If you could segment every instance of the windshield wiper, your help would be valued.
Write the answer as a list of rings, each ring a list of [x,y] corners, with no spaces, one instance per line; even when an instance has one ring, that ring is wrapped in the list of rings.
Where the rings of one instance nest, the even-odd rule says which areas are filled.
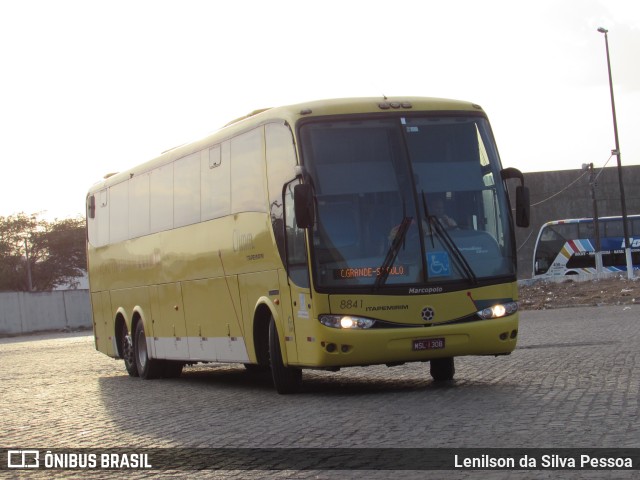
[[[374,286],[374,290],[379,288],[384,285],[388,277],[390,269],[396,259],[407,232],[414,218],[412,217],[405,216],[399,226],[392,241],[383,263],[380,269],[380,273],[375,282]]]
[[[462,271],[469,281],[476,285],[477,282],[477,278],[472,268],[462,253],[446,230],[441,221],[435,215],[430,215],[427,205],[425,192],[421,191],[422,196],[423,206],[430,231],[430,235],[432,238],[434,232],[449,251],[453,253],[453,257],[457,264],[459,269]]]

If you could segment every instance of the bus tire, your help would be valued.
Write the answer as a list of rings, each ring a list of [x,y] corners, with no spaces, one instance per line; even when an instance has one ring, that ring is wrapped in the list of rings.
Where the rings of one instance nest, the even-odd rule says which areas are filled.
[[[302,372],[300,368],[290,367],[286,367],[283,362],[279,339],[275,321],[272,316],[270,321],[269,330],[269,354],[273,383],[278,393],[283,394],[296,393],[300,388],[302,384]]]
[[[449,381],[453,379],[455,372],[454,358],[451,357],[446,358],[434,359],[430,361],[430,373],[434,381],[438,382]]]
[[[121,354],[125,365],[126,370],[131,377],[137,377],[139,376],[136,362],[132,339],[127,330],[126,324],[122,322],[120,329]]]
[[[135,362],[140,378],[147,380],[157,378],[160,376],[163,366],[162,361],[150,358],[148,354],[143,322],[139,321],[136,326],[135,330],[134,343]]]

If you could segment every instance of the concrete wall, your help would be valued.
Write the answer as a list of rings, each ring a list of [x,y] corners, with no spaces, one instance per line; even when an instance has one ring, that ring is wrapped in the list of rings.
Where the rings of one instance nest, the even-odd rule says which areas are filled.
[[[51,330],[58,330],[67,328],[92,327],[92,317],[90,299],[88,290],[68,290],[61,291],[29,293],[25,292],[0,292],[0,335],[12,335]]]
[[[580,178],[584,172],[579,169],[571,170],[525,173],[525,185],[529,186],[531,197],[531,225],[528,229],[516,228],[516,244],[518,248],[518,257],[519,279],[532,277],[533,248],[539,231],[544,222],[561,219],[593,217],[593,208],[588,172]],[[616,166],[604,168],[597,181],[596,194],[599,216],[612,216],[621,215],[621,201],[618,174],[618,170]],[[628,214],[640,214],[640,165],[622,167],[626,203]],[[508,181],[511,188],[516,185],[517,181]],[[514,191],[510,188],[512,201],[515,201]],[[609,163],[615,165],[615,156]],[[596,174],[601,172],[596,168]]]

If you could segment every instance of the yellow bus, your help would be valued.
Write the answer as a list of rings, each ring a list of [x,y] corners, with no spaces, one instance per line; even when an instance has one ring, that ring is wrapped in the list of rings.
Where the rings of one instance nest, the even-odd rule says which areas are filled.
[[[87,196],[88,265],[96,350],[123,361],[129,375],[147,378],[180,376],[184,365],[206,362],[236,362],[250,369],[270,370],[277,392],[290,393],[300,389],[303,369],[335,370],[350,366],[430,362],[430,374],[437,382],[453,379],[456,355],[507,355],[517,346],[518,318],[514,224],[528,225],[528,191],[518,169],[502,169],[486,113],[477,104],[432,98],[363,98],[319,101],[258,111],[231,123],[203,140],[175,148],[148,162],[108,177],[91,188]],[[519,179],[513,222],[506,179]]]

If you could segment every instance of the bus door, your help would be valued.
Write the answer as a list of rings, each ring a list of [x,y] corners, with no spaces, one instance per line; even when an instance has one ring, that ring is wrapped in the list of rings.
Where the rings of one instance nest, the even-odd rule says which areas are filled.
[[[304,230],[296,226],[293,201],[293,189],[300,181],[295,179],[297,160],[293,135],[289,125],[283,122],[276,122],[265,125],[266,162],[269,199],[269,211],[279,255],[286,270],[278,269],[278,275],[280,307],[279,314],[281,320],[278,324],[279,332],[284,339],[287,361],[295,362],[298,357],[297,346],[302,339],[299,326],[300,322],[309,322],[309,316],[306,310],[300,308],[302,298],[306,299],[302,305],[308,305],[310,294]]]
[[[280,273],[280,287],[282,299],[283,324],[285,335],[287,355],[289,361],[293,361],[298,358],[298,350],[304,344],[310,341],[309,332],[311,332],[310,324],[312,320],[311,309],[311,295],[307,253],[305,237],[305,230],[297,226],[295,216],[293,190],[298,181],[293,181],[286,185],[284,199],[287,272]]]

